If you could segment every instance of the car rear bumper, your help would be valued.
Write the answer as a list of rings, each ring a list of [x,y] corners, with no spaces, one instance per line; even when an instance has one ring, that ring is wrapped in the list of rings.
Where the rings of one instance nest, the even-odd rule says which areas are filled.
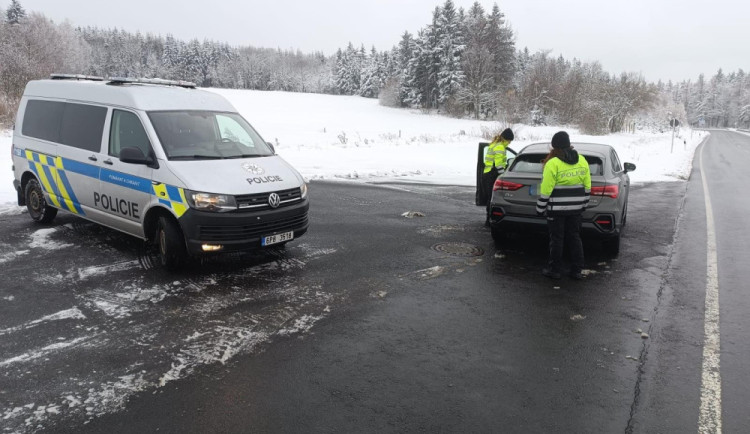
[[[508,232],[519,233],[548,233],[546,217],[519,215],[507,215],[502,212],[502,208],[497,208],[493,207],[493,211],[490,217],[490,224],[493,228]],[[614,216],[610,214],[597,214],[590,216],[584,215],[581,226],[581,234],[588,237],[603,238],[607,238],[616,236],[620,234],[621,229],[614,220]],[[605,220],[609,220],[610,224],[604,224]],[[496,215],[498,212],[504,214],[501,216]]]
[[[218,252],[226,252],[258,249],[263,248],[260,241],[265,237],[292,231],[294,240],[307,231],[309,224],[308,218],[309,202],[306,198],[303,202],[295,205],[268,211],[251,212],[214,213],[197,211],[192,209],[185,213],[179,220],[187,242],[188,250],[191,254],[206,254],[202,247],[205,244],[222,246]]]

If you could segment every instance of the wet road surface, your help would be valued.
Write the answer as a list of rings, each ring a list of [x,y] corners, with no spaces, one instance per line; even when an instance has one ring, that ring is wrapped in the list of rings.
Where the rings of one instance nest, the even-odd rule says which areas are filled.
[[[584,281],[550,281],[539,274],[546,259],[546,239],[522,236],[497,249],[483,224],[482,209],[473,206],[473,190],[462,187],[405,185],[360,186],[317,182],[311,185],[311,230],[281,251],[219,257],[176,276],[161,269],[138,241],[71,216],[59,216],[50,227],[36,227],[23,215],[0,216],[0,268],[4,281],[0,294],[0,416],[2,432],[285,432],[506,431],[641,432],[658,425],[662,432],[696,431],[702,331],[701,281],[673,271],[697,263],[705,269],[705,253],[685,254],[675,242],[683,225],[706,223],[683,216],[691,196],[688,182],[635,185],[631,191],[628,221],[620,255],[614,259],[603,256],[597,242],[585,242],[587,277]],[[407,211],[420,211],[424,217],[403,217]]]

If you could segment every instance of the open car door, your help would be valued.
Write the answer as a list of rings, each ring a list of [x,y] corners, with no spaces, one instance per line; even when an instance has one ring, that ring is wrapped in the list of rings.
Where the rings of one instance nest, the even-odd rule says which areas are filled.
[[[478,145],[478,149],[476,171],[476,183],[475,204],[478,206],[486,206],[491,198],[491,193],[489,196],[482,185],[482,177],[484,170],[484,162],[488,147],[490,143],[488,142],[480,142]],[[511,166],[510,165],[517,152],[509,147],[506,150],[507,162],[507,166]]]

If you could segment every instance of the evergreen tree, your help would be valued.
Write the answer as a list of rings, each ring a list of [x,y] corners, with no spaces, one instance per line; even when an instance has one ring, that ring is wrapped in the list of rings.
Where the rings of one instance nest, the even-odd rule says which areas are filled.
[[[11,3],[6,12],[6,22],[10,24],[18,24],[26,17],[26,13],[24,9],[18,0],[11,0]]]
[[[493,72],[495,85],[498,90],[503,90],[508,87],[512,82],[515,70],[515,44],[512,30],[506,25],[504,15],[500,10],[497,4],[494,4],[490,15],[488,19],[488,40],[489,48],[493,56],[493,62],[494,70]]]
[[[487,44],[488,24],[484,10],[479,2],[475,2],[468,11],[462,26],[465,46],[462,56],[462,69],[464,77],[464,84],[458,93],[459,100],[466,105],[469,110],[474,113],[475,118],[479,118],[481,113],[485,112],[494,99],[493,63],[493,57]]]
[[[427,87],[429,72],[429,65],[431,58],[431,52],[425,30],[420,30],[416,39],[415,39],[411,57],[407,66],[402,83],[402,88],[401,93],[405,104],[418,108],[425,107],[428,96],[425,94]]]
[[[437,77],[438,97],[437,104],[442,104],[454,97],[460,88],[464,78],[464,74],[461,63],[461,56],[465,47],[463,39],[462,26],[452,0],[446,0],[438,18],[437,44],[436,51],[438,66]]]

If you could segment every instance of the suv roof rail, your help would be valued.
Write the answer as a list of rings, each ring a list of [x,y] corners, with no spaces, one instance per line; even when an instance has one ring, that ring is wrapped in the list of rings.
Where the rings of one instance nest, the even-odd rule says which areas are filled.
[[[103,77],[89,75],[75,74],[51,74],[49,79],[56,80],[81,80],[100,81],[104,81]]]
[[[195,83],[181,80],[178,81],[174,80],[168,80],[156,78],[136,78],[114,77],[109,77],[107,84],[112,85],[135,84],[148,84],[159,85],[174,86],[193,89],[197,87]]]

